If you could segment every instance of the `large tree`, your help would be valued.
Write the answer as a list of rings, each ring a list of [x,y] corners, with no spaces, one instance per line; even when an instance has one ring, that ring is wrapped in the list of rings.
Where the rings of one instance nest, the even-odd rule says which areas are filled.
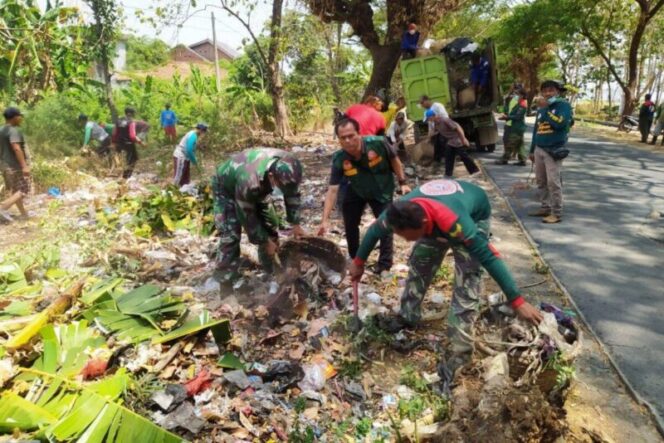
[[[221,0],[221,6],[227,13],[239,21],[249,34],[260,58],[267,71],[269,83],[269,91],[272,99],[275,124],[275,134],[281,137],[285,137],[292,134],[289,122],[288,112],[284,96],[284,88],[282,79],[281,64],[283,57],[282,26],[283,0],[272,0],[272,13],[269,25],[269,35],[267,42],[254,32],[250,20],[252,12],[257,4],[250,0]]]
[[[418,24],[422,40],[426,37],[432,27],[445,13],[453,10],[461,4],[462,0],[385,0],[381,1],[361,0],[305,0],[310,10],[325,22],[349,23],[353,32],[370,53],[373,61],[372,73],[364,95],[374,94],[382,90],[388,91],[390,82],[401,55],[400,42],[402,34],[410,21]]]
[[[644,37],[648,28],[664,5],[664,0],[566,0],[563,5],[557,1],[558,7],[564,7],[565,14],[577,22],[579,31],[592,45],[605,64],[614,81],[618,83],[623,93],[623,114],[631,114],[639,99],[638,95],[640,67],[642,62],[642,51]],[[615,47],[616,42],[614,37],[604,38],[606,28],[614,27],[616,22],[622,23],[621,36],[626,45],[625,56],[620,58],[612,56],[612,51]],[[625,68],[622,74],[620,68],[625,59]]]

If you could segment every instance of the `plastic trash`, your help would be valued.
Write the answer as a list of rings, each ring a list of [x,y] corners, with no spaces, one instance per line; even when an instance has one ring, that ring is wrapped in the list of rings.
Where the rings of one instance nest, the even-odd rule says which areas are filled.
[[[59,187],[50,187],[47,191],[47,195],[54,198],[60,198],[62,197],[62,193]]]
[[[241,390],[248,388],[251,384],[251,382],[243,370],[232,370],[234,371],[224,372],[223,377],[226,381],[235,386]]]
[[[322,389],[325,385],[326,380],[325,373],[325,369],[322,365],[318,364],[314,364],[310,365],[305,365],[303,368],[304,374],[304,378],[298,384],[301,390],[306,391],[310,390],[313,391],[318,391]]]

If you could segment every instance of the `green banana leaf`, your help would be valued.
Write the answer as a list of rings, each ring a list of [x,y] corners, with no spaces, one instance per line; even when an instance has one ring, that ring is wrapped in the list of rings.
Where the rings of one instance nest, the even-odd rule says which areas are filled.
[[[81,386],[59,376],[28,369],[23,371],[39,378],[26,396],[22,397],[11,391],[5,391],[0,398],[0,433],[10,433],[16,430],[27,431],[34,431],[37,438],[43,436],[51,441],[74,441],[86,443],[117,443],[130,442],[153,443],[178,443],[186,440],[163,429],[120,404],[120,398],[131,380],[123,368],[112,376],[98,382]]]
[[[124,281],[122,278],[111,278],[99,282],[83,293],[79,300],[88,305],[91,305],[96,302],[104,296],[110,296],[111,292]]]
[[[91,358],[91,352],[106,348],[106,340],[95,329],[89,328],[87,321],[82,320],[57,326],[49,324],[40,331],[43,344],[43,353],[35,362],[32,369],[52,374],[57,374],[66,377],[72,377],[78,375]]]
[[[28,284],[23,271],[18,263],[4,263],[0,265],[0,295],[7,295],[15,291],[19,290],[28,286]]]
[[[220,347],[229,340],[231,336],[230,328],[230,324],[227,319],[217,320],[212,319],[208,311],[202,311],[199,315],[188,320],[181,326],[161,336],[154,337],[151,343],[156,344],[164,343],[199,333],[205,330],[211,330],[216,342]]]
[[[115,334],[122,341],[137,343],[147,340],[162,333],[159,323],[164,320],[181,316],[186,312],[186,306],[182,301],[173,297],[162,289],[154,285],[145,285],[125,293],[112,292],[108,300],[103,295],[110,292],[107,288],[105,293],[99,295],[102,288],[90,293],[89,299],[99,301],[90,308],[83,312],[83,316],[90,321],[94,321],[109,332]],[[108,288],[111,283],[105,287]]]

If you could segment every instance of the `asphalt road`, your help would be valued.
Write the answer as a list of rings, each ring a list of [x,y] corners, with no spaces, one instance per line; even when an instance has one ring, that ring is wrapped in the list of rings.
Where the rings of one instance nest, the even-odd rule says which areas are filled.
[[[650,218],[653,209],[664,214],[664,154],[651,153],[610,141],[571,136],[569,141],[570,155],[564,162],[564,209],[563,222],[555,225],[542,224],[539,218],[528,217],[527,212],[538,207],[534,184],[529,190],[520,189],[530,173],[530,164],[526,167],[492,164],[503,152],[500,144],[494,154],[478,154],[491,176],[508,197],[513,207],[538,246],[545,259],[566,288],[623,373],[640,396],[652,405],[660,420],[664,417],[664,221]],[[530,145],[530,137],[526,134],[526,144]]]

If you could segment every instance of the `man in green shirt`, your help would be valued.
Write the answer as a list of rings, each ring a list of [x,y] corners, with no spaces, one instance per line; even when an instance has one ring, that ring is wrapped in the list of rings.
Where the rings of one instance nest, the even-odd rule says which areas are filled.
[[[480,300],[482,268],[486,269],[502,290],[511,306],[521,318],[538,324],[541,320],[542,314],[524,299],[509,270],[498,252],[489,242],[491,208],[488,196],[482,188],[467,182],[448,179],[441,179],[426,183],[390,205],[369,228],[350,267],[350,275],[353,280],[359,280],[364,272],[364,263],[379,238],[393,232],[409,241],[416,241],[409,260],[409,273],[401,300],[401,307],[399,316],[384,324],[386,328],[394,330],[414,325],[421,319],[421,304],[426,292],[448,249],[452,248],[455,264],[455,285],[448,315],[448,334],[450,341],[449,365],[456,367],[468,358],[473,347],[467,337],[471,332],[471,324],[477,317]]]
[[[333,154],[331,176],[324,206],[322,221],[317,234],[323,236],[329,228],[329,217],[337,199],[339,186],[344,178],[350,182],[343,199],[342,212],[349,255],[354,258],[359,246],[359,228],[362,216],[368,204],[376,218],[392,200],[395,187],[394,178],[396,174],[401,192],[408,193],[411,189],[407,186],[402,164],[398,157],[394,148],[381,136],[361,136],[358,122],[350,118],[343,118],[335,126],[335,131],[342,149]],[[393,240],[391,235],[386,235],[381,240],[379,260],[375,270],[378,274],[392,268]]]
[[[9,198],[0,203],[0,214],[6,221],[11,221],[11,217],[4,212],[15,204],[23,219],[29,216],[24,206],[24,201],[31,191],[32,180],[29,156],[26,149],[24,137],[19,128],[24,116],[18,108],[10,107],[2,112],[6,123],[0,130],[0,165],[6,188],[11,194]]]
[[[231,283],[239,277],[241,229],[244,229],[251,243],[258,245],[258,253],[261,264],[266,271],[271,272],[273,268],[273,260],[278,248],[278,232],[266,219],[266,198],[277,188],[283,193],[286,210],[287,221],[293,225],[293,236],[299,237],[305,234],[300,225],[300,199],[299,186],[302,180],[303,169],[300,161],[289,152],[277,149],[265,148],[246,149],[218,166],[212,181],[214,200],[215,225],[219,233],[220,239],[217,266],[221,283]]]
[[[527,157],[524,141],[524,135],[526,128],[525,118],[527,111],[526,93],[521,85],[515,85],[514,94],[508,105],[508,111],[500,118],[506,121],[503,140],[504,144],[504,153],[502,158],[496,161],[497,164],[507,164],[511,158],[517,157],[519,162],[514,164],[520,166],[525,166]]]

